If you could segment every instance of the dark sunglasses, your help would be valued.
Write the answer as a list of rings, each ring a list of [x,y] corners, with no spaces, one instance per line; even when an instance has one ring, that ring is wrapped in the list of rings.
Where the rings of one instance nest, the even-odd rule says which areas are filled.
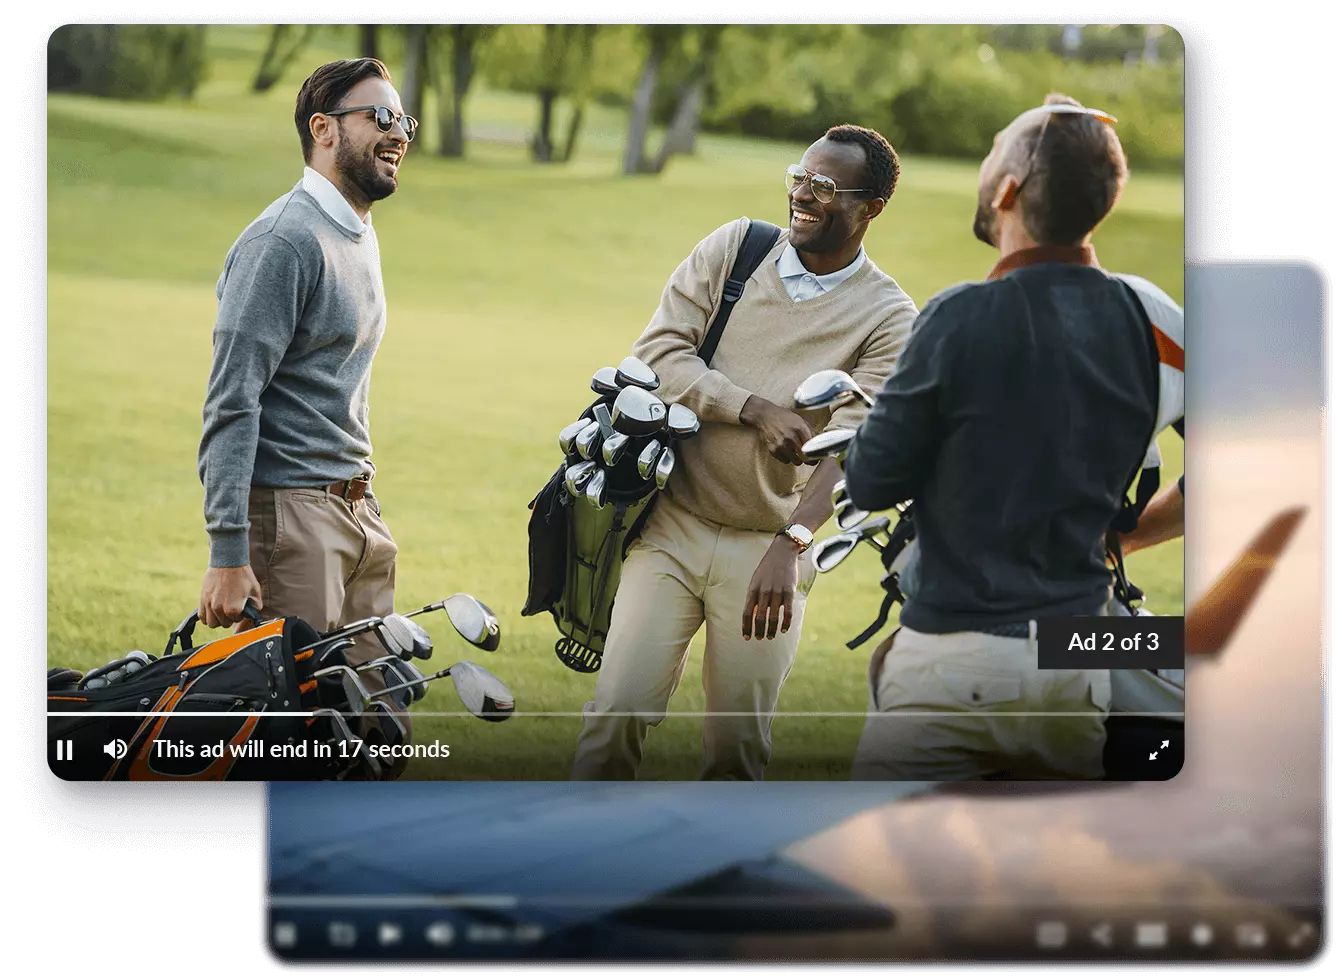
[[[1042,106],[1046,113],[1028,160],[1025,174],[1018,183],[1015,193],[1018,195],[1034,170],[1041,146],[1050,121],[1054,115],[1089,115],[1113,128],[1117,122],[1116,118],[1102,110],[1062,103],[1048,105]]]
[[[379,130],[383,132],[389,132],[395,124],[399,123],[408,142],[412,142],[419,124],[417,120],[406,114],[396,115],[390,108],[380,105],[364,105],[344,108],[320,113],[329,116],[338,116],[360,112],[372,112]]]
[[[873,192],[865,189],[839,189],[832,178],[810,172],[800,165],[794,164],[786,168],[785,185],[791,194],[799,187],[806,183],[810,185],[814,197],[823,204],[833,202],[836,194],[842,192]]]

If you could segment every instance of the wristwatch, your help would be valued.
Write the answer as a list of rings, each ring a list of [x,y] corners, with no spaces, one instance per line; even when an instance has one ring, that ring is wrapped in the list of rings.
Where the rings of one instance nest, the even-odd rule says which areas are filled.
[[[777,535],[785,536],[795,543],[800,554],[807,550],[813,544],[814,538],[813,533],[806,526],[796,522],[790,522]]]

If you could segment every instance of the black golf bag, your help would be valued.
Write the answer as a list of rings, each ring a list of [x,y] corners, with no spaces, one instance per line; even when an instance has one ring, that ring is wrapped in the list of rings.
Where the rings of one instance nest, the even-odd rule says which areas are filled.
[[[292,616],[262,623],[253,607],[246,608],[256,627],[195,647],[191,641],[198,615],[192,612],[170,636],[161,658],[138,652],[85,674],[65,667],[48,671],[48,760],[54,773],[69,780],[300,780],[341,778],[361,762],[344,713],[363,711],[363,697],[354,704],[341,674],[317,675],[315,650],[302,650],[321,636],[304,621]],[[343,663],[341,647],[318,662],[321,668]]]

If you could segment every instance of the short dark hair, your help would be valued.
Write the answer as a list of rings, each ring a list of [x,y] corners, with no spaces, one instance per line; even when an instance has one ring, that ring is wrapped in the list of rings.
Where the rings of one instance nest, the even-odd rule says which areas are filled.
[[[1034,165],[1023,192],[1025,227],[1036,243],[1072,245],[1081,241],[1110,213],[1128,177],[1127,160],[1113,126],[1091,115],[1051,113]],[[1029,158],[1041,133],[1040,122],[1025,136],[1019,151]],[[1049,94],[1044,105],[1065,104],[1080,106],[1081,102],[1060,93]]]
[[[889,200],[899,179],[900,169],[899,158],[890,143],[878,131],[851,124],[843,124],[829,128],[824,137],[833,142],[855,144],[863,149],[865,157],[865,169],[864,184],[878,197]]]
[[[330,111],[340,107],[343,100],[351,89],[365,78],[378,77],[390,83],[391,77],[385,65],[376,58],[357,58],[330,62],[318,68],[303,82],[296,99],[295,120],[305,161],[310,162],[314,147],[309,122],[314,114]]]

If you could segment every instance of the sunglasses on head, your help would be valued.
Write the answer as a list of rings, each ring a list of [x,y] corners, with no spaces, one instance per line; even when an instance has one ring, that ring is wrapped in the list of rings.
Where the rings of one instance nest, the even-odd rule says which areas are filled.
[[[331,117],[361,112],[372,112],[379,130],[383,132],[389,132],[396,123],[400,124],[407,140],[411,142],[415,135],[419,122],[407,114],[396,115],[389,107],[381,105],[363,105],[329,111],[321,113]]]
[[[1064,103],[1040,106],[1046,113],[1030,155],[1025,174],[1019,182],[1015,192],[1019,194],[1026,181],[1033,172],[1047,127],[1054,115],[1086,115],[1091,116],[1112,127],[1117,123],[1117,119],[1102,110]]]
[[[829,177],[809,172],[802,165],[794,164],[786,168],[785,185],[791,194],[805,183],[809,185],[815,198],[824,205],[833,201],[837,193],[846,192],[873,192],[865,189],[845,189],[837,188],[836,182]]]

